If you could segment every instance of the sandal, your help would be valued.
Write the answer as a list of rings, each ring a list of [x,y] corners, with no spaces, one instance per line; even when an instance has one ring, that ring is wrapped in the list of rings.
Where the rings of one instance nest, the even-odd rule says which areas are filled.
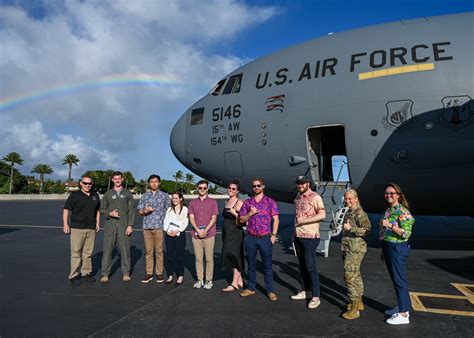
[[[225,288],[221,290],[224,292],[232,292],[240,290],[238,289],[240,288],[233,286],[235,285],[230,284]]]

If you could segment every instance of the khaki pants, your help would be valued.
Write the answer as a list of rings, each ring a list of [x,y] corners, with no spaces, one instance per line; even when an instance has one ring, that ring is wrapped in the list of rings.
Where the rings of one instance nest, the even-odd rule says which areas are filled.
[[[94,246],[96,231],[91,229],[79,229],[71,228],[70,236],[71,256],[71,267],[70,271],[69,280],[79,275],[79,269],[82,276],[89,275],[92,271],[92,265],[91,258]]]
[[[157,275],[162,275],[164,263],[163,262],[163,241],[164,235],[162,229],[144,229],[143,232],[144,238],[144,242],[146,254],[145,253],[146,267],[146,274],[153,275],[153,264],[154,266],[153,252],[155,253],[156,259],[156,266],[155,270]]]
[[[195,255],[196,263],[195,261],[197,278],[199,280],[203,280],[204,275],[203,266],[203,261],[205,258],[206,264],[206,281],[212,281],[213,277],[213,271],[214,265],[213,256],[214,252],[215,236],[209,238],[203,239],[198,239],[192,238],[192,241]]]

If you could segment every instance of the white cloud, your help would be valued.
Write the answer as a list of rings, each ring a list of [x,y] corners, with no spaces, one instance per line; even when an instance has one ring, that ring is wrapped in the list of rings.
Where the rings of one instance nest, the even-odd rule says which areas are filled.
[[[62,160],[66,154],[73,153],[80,159],[80,167],[78,175],[83,172],[89,169],[101,169],[117,167],[117,159],[114,154],[104,149],[101,149],[87,143],[82,137],[65,134],[60,134],[50,137],[45,131],[41,122],[36,120],[25,123],[9,125],[9,129],[5,128],[0,129],[0,138],[5,141],[0,147],[0,151],[6,154],[9,149],[15,149],[25,160],[24,167],[27,173],[35,164],[42,163],[48,164],[54,169],[55,173],[63,177],[67,176],[68,171],[66,166],[62,165]]]
[[[209,90],[216,81],[246,61],[231,55],[212,54],[211,50],[220,44],[276,15],[278,10],[274,7],[250,6],[238,0],[178,0],[174,1],[156,0],[129,1],[125,0],[81,1],[77,0],[53,1],[36,2],[28,8],[0,6],[0,113],[9,124],[0,124],[0,135],[8,135],[11,141],[0,145],[1,153],[22,149],[31,162],[45,156],[53,161],[63,157],[66,149],[72,149],[88,159],[87,149],[105,162],[98,162],[104,165],[117,164],[126,169],[127,164],[121,153],[136,151],[136,156],[147,156],[141,140],[141,134],[170,129],[184,109]],[[117,86],[120,82],[105,82],[101,88],[96,81],[119,74],[135,77],[137,73],[150,75],[153,79],[163,80],[163,84],[152,87]],[[36,135],[34,140],[15,129],[8,130],[7,126],[26,127],[31,135]],[[12,103],[10,107],[2,108],[1,103]],[[18,101],[7,100],[17,95]]]

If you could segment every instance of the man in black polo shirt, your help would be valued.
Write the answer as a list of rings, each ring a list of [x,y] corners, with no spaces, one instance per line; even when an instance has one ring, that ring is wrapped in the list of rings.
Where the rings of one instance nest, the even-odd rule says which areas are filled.
[[[83,176],[80,182],[81,191],[72,192],[66,201],[63,211],[63,233],[70,234],[71,254],[71,268],[69,278],[70,282],[74,285],[81,285],[81,275],[82,280],[88,282],[94,282],[95,280],[92,276],[92,264],[91,259],[95,238],[95,233],[99,231],[100,215],[99,211],[100,207],[100,202],[98,194],[92,191],[92,179],[87,176]],[[69,226],[69,214],[71,214],[70,221]]]

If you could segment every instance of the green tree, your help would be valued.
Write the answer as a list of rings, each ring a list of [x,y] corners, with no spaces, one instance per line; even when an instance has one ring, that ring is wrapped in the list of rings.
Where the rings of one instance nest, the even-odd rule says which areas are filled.
[[[45,175],[54,173],[52,167],[46,164],[36,164],[31,171],[31,173],[36,173],[40,175],[40,194],[44,193],[43,192],[44,181]]]
[[[97,192],[102,193],[106,192],[107,190],[110,186],[109,184],[111,176],[114,171],[112,170],[89,170],[91,171],[87,171],[81,176],[86,176],[91,177],[94,183],[94,188]]]
[[[190,174],[192,173],[187,173],[185,176],[187,186],[186,187],[186,191],[188,195],[190,192],[191,184],[192,184],[194,179],[194,175]]]
[[[9,190],[9,194],[13,193],[12,192],[13,182],[13,172],[14,166],[15,164],[22,165],[23,161],[23,160],[20,155],[16,152],[10,152],[10,153],[5,156],[4,156],[2,160],[10,164],[10,171]]]
[[[80,162],[76,155],[72,154],[67,154],[64,158],[62,163],[63,165],[67,164],[69,167],[68,177],[67,182],[70,182],[71,180],[72,166],[74,165],[78,166],[78,164],[76,163]]]
[[[180,170],[179,170],[173,175],[172,176],[175,180],[175,191],[178,191],[178,182],[179,182],[183,179],[184,175],[183,177],[183,172]]]
[[[8,194],[10,187],[11,165],[1,160],[0,161],[0,194]],[[12,192],[19,193],[28,193],[28,184],[27,177],[23,176],[15,167],[13,170],[13,178],[12,182],[13,182]]]
[[[123,176],[124,180],[123,184],[127,187],[126,188],[130,189],[130,188],[135,186],[136,184],[135,178],[134,177],[132,173],[128,171],[124,171],[126,172],[123,172]]]

